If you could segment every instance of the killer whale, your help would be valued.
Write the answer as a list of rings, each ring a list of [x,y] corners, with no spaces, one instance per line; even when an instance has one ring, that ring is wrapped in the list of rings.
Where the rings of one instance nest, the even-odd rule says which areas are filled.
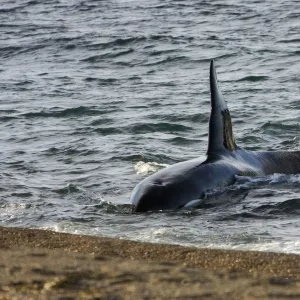
[[[210,66],[210,89],[211,111],[209,123],[208,146],[205,160],[198,158],[178,163],[170,166],[157,172],[141,181],[132,191],[130,199],[134,212],[139,212],[178,209],[184,207],[196,206],[204,196],[205,192],[212,189],[225,187],[234,183],[236,175],[245,176],[263,176],[276,173],[291,174],[295,174],[300,173],[300,151],[287,151],[253,152],[242,149],[236,145],[233,133],[230,113],[218,85],[214,61],[212,60]]]

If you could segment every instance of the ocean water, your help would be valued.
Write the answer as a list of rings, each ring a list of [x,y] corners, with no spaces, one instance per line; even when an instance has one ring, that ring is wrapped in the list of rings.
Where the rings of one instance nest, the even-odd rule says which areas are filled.
[[[132,189],[144,177],[167,165],[205,155],[207,144],[208,122],[210,108],[208,75],[210,59],[215,58],[220,86],[231,112],[235,137],[238,145],[249,150],[297,150],[300,145],[300,19],[300,8],[297,1],[258,1],[134,0],[73,1],[65,0],[3,0],[0,7],[0,226],[50,229],[56,231],[125,238],[144,241],[219,248],[300,253],[300,175],[288,176],[279,174],[258,178],[238,177],[234,185],[222,190],[212,191],[206,198],[207,206],[195,210],[132,214],[129,199]]]

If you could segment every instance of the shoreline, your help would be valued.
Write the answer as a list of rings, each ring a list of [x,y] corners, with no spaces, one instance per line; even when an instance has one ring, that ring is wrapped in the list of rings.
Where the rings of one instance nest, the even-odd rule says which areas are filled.
[[[110,297],[114,299],[187,299],[241,299],[270,299],[276,295],[276,299],[300,298],[300,256],[295,254],[286,254],[267,252],[244,251],[194,248],[176,245],[152,244],[106,237],[99,237],[53,232],[48,230],[0,227],[0,266],[2,270],[0,277],[0,299],[27,299],[57,299],[68,296],[72,299],[103,299]]]

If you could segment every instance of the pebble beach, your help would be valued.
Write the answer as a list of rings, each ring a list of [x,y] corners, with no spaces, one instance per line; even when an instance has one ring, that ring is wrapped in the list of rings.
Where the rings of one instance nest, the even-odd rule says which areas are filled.
[[[300,259],[299,255],[260,252],[207,249],[201,249],[174,245],[154,244],[104,237],[98,237],[60,233],[43,230],[0,227],[0,234],[0,283],[0,299],[300,299]]]

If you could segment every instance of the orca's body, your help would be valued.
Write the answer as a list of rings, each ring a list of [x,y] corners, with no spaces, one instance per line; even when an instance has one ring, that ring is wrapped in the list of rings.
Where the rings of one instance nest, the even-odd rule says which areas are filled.
[[[292,174],[300,173],[300,151],[288,152],[253,152],[244,150],[236,146],[232,131],[231,117],[228,108],[218,87],[215,69],[213,60],[211,61],[210,74],[211,108],[211,114],[209,124],[209,138],[207,156],[206,160],[196,158],[192,160],[186,161],[172,165],[159,171],[143,180],[136,186],[131,195],[131,201],[135,212],[153,211],[171,209],[176,209],[184,207],[195,206],[203,196],[205,192],[212,189],[224,187],[234,183],[236,175],[244,176],[262,176],[275,173]]]

